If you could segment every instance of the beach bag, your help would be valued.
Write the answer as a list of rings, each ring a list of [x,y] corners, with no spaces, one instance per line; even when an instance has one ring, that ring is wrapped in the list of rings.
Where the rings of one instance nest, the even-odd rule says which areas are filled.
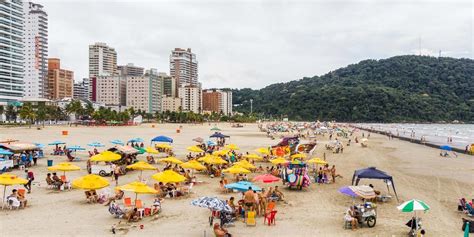
[[[462,217],[463,222],[462,229],[460,230],[465,231],[467,223],[467,222],[471,223],[469,225],[469,233],[474,233],[474,221],[471,221],[467,219],[463,218]]]

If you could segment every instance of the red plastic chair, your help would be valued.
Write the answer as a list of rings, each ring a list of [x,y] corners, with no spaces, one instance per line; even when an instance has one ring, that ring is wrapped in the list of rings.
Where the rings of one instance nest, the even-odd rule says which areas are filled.
[[[277,212],[278,211],[274,210],[270,212],[265,214],[264,219],[264,225],[266,221],[267,222],[268,222],[269,227],[272,223],[274,225],[276,224],[275,217]]]
[[[124,198],[124,206],[127,207],[131,207],[132,206],[132,202],[130,197],[126,197],[128,198]]]

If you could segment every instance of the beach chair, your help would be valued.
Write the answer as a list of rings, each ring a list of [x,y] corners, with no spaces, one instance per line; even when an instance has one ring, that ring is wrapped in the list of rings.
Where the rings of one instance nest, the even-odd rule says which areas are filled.
[[[131,198],[127,197],[128,198],[124,198],[124,206],[127,207],[132,207],[132,205]]]
[[[143,204],[142,200],[138,199],[135,201],[135,206],[138,210],[139,209],[143,208]]]
[[[246,216],[245,222],[247,226],[256,226],[256,221],[255,216],[256,218],[256,212],[254,211],[248,211],[247,214],[247,218]]]
[[[271,224],[275,225],[276,223],[275,219],[277,211],[275,210],[273,210],[267,214],[265,214],[264,221],[264,225],[266,221],[270,227]]]
[[[273,211],[276,205],[275,201],[271,201],[267,204],[266,211],[267,213]]]

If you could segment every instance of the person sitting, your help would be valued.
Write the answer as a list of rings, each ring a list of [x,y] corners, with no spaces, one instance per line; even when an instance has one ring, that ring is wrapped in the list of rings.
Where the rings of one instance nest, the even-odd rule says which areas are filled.
[[[59,188],[65,183],[58,177],[56,173],[53,173],[52,179],[54,183],[54,185],[58,187]]]
[[[160,198],[155,198],[155,199],[152,205],[151,210],[151,216],[153,216],[159,214],[161,211],[161,202],[164,200]]]
[[[51,173],[47,173],[47,176],[45,180],[46,180],[47,184],[52,186],[52,187],[56,188],[60,189],[59,188],[51,177]]]
[[[124,214],[124,212],[120,207],[119,205],[114,202],[116,201],[112,201],[109,206],[109,212],[117,218],[122,218]]]
[[[371,184],[369,184],[369,188],[370,186],[374,191],[374,192],[378,197],[381,193],[381,192],[377,190],[375,190],[374,186]]]
[[[466,199],[464,198],[460,198],[462,199],[459,199],[458,207],[458,211],[465,211],[467,207],[466,206],[467,202],[466,204]]]
[[[150,164],[155,164],[156,162],[153,156],[147,156],[147,162]]]
[[[91,190],[89,191],[85,191],[86,198],[88,203],[96,203],[98,199],[98,196],[95,190]]]
[[[17,197],[20,202],[20,206],[21,208],[25,208],[27,204],[27,200],[25,196],[24,191],[23,193],[17,192]]]
[[[358,222],[355,211],[353,206],[352,206],[346,211],[345,218],[344,216],[345,221],[347,221],[351,223],[351,226],[352,230],[356,230],[358,227]]]
[[[418,228],[418,220],[414,217],[412,217],[405,225],[411,228],[411,231],[416,231]]]
[[[465,204],[467,214],[471,216],[474,215],[474,209],[472,205],[472,202],[468,203],[466,203],[466,206]]]
[[[19,208],[21,207],[21,203],[19,199],[18,198],[17,190],[15,189],[13,189],[11,194],[10,195],[6,197],[6,202],[7,200],[8,205],[14,208]]]
[[[71,162],[75,159],[77,158],[72,156],[72,152],[69,150],[64,151],[66,152],[66,155],[69,161]]]
[[[135,208],[131,210],[125,215],[125,219],[129,222],[138,222],[140,219],[140,213],[137,208]]]
[[[216,237],[230,237],[232,236],[227,230],[223,228],[217,223],[215,223],[214,226],[214,233]]]
[[[121,200],[123,197],[124,196],[124,192],[121,190],[117,190],[116,189],[115,194],[113,197],[109,197],[107,201],[104,205],[105,206],[109,205],[112,202],[116,200]]]
[[[171,183],[167,183],[166,186],[166,193],[171,197],[169,198],[173,198],[175,195],[176,191],[176,187],[175,185]]]
[[[260,165],[257,170],[257,172],[261,173],[265,171],[264,170],[262,166]]]
[[[278,202],[279,201],[283,201],[284,199],[284,194],[279,190],[278,186],[274,186],[276,187],[274,188],[272,196],[275,197],[277,197]]]

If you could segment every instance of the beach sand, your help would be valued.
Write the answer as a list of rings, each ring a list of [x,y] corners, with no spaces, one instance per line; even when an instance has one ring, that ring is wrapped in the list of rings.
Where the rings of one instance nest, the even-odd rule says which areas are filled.
[[[474,198],[474,164],[473,157],[460,154],[458,158],[440,158],[439,150],[401,141],[388,139],[380,135],[372,134],[367,149],[353,143],[349,147],[345,147],[343,154],[332,154],[324,149],[327,137],[318,136],[319,144],[314,156],[322,157],[326,152],[327,161],[337,166],[337,172],[343,176],[336,184],[320,185],[314,183],[307,189],[299,191],[282,188],[288,203],[277,203],[276,226],[263,225],[263,217],[258,217],[256,227],[248,227],[238,220],[235,226],[227,229],[235,236],[406,236],[409,228],[404,225],[411,217],[411,213],[401,213],[396,209],[397,201],[379,204],[377,210],[377,225],[373,228],[365,227],[355,231],[343,229],[343,214],[352,202],[352,198],[340,194],[337,190],[343,186],[350,185],[353,172],[356,169],[374,166],[393,175],[400,202],[414,198],[425,201],[432,208],[428,213],[418,213],[423,219],[423,224],[428,236],[461,236],[462,214],[457,212],[457,200],[461,197]],[[111,236],[111,226],[119,221],[111,216],[105,206],[98,204],[87,204],[83,190],[74,190],[59,192],[47,189],[45,183],[47,168],[46,162],[51,156],[39,160],[38,166],[30,169],[36,174],[32,193],[27,195],[30,205],[26,209],[0,211],[0,236]],[[158,135],[167,135],[174,139],[175,152],[178,158],[183,159],[187,153],[186,147],[195,144],[191,139],[198,137],[207,138],[211,133],[210,129],[214,124],[194,125],[184,124],[181,133],[176,133],[179,124],[157,124],[154,129],[149,123],[140,126],[124,127],[47,127],[41,130],[22,128],[0,128],[0,140],[11,138],[26,142],[37,142],[46,144],[55,140],[64,140],[70,145],[80,145],[84,147],[93,140],[112,146],[108,141],[115,139],[127,140],[136,137],[141,137],[147,141]],[[228,194],[221,194],[218,187],[219,179],[197,174],[198,179],[205,182],[193,188],[194,193],[189,197],[174,200],[167,198],[163,203],[163,211],[157,220],[146,218],[137,224],[143,224],[145,228],[130,227],[127,232],[118,231],[116,235],[141,236],[214,236],[208,222],[209,210],[190,205],[191,200],[204,196],[215,196],[227,199],[231,196],[240,197],[238,193]],[[252,151],[258,147],[277,144],[278,140],[271,140],[259,131],[256,124],[247,124],[242,128],[232,128],[227,124],[218,124],[224,134],[231,136],[230,142],[240,145],[241,151]],[[87,152],[78,152],[83,160],[75,163],[85,169],[79,171],[66,173],[70,180],[85,174]],[[362,184],[372,184],[383,193],[388,192],[384,182],[376,180],[361,180]],[[121,185],[136,180],[140,171],[132,171],[119,179]],[[151,205],[153,196],[149,195],[139,195],[147,207]],[[144,171],[149,185],[153,185],[152,172]],[[66,157],[52,157],[55,164],[66,161]],[[61,136],[61,130],[69,130],[69,136]],[[23,171],[13,170],[13,173],[23,176]],[[44,154],[49,154],[53,147],[49,146]],[[134,197],[133,193],[125,193],[129,197]],[[263,168],[271,163],[262,163]],[[260,184],[262,188],[271,184]],[[12,192],[9,186],[7,194]],[[164,166],[159,164],[160,169]]]

